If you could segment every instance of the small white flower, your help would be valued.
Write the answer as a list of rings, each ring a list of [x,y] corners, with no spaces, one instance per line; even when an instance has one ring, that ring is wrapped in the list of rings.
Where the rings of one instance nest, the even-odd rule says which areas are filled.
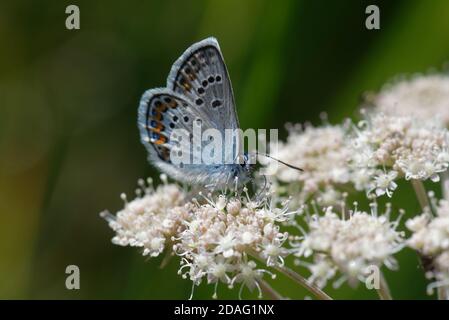
[[[393,196],[392,195],[392,193],[397,187],[397,185],[394,180],[396,179],[398,175],[396,171],[391,171],[387,173],[383,172],[379,173],[378,175],[374,177],[375,189],[376,196],[380,196],[385,194],[389,197]]]

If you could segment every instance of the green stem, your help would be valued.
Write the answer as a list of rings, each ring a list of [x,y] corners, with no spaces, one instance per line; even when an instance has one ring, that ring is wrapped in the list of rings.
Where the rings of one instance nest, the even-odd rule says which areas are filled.
[[[449,201],[449,171],[447,170],[441,174],[441,184],[443,197],[444,199]]]

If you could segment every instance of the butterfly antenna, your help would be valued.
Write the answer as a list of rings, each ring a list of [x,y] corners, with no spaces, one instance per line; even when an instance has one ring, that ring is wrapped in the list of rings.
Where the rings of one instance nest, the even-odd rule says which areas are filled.
[[[298,167],[292,165],[280,160],[273,157],[267,154],[260,153],[256,152],[256,155],[261,155],[274,160],[290,168],[303,172],[304,170]]]

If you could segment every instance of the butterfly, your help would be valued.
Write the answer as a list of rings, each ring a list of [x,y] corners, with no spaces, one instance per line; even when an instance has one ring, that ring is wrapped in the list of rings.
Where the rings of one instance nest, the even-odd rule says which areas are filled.
[[[232,86],[224,59],[217,41],[213,36],[191,45],[173,65],[167,79],[166,87],[147,90],[141,98],[138,110],[138,125],[140,132],[141,141],[148,151],[148,159],[155,167],[175,180],[191,185],[198,185],[206,187],[222,188],[235,184],[243,184],[250,180],[254,165],[247,154],[243,152],[242,137],[237,116]],[[206,148],[210,139],[193,141],[195,126],[200,124],[202,132],[213,129],[220,134],[224,141],[218,162],[210,163],[203,163],[201,153],[197,153],[195,148],[202,150]],[[231,139],[225,140],[227,129],[233,130]],[[174,161],[174,157],[179,155],[188,161]]]

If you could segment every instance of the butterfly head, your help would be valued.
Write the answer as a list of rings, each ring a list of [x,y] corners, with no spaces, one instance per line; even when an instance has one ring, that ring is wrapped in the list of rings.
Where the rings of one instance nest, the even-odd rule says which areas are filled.
[[[246,182],[250,180],[253,174],[256,169],[256,163],[253,158],[252,156],[247,153],[245,153],[241,158],[237,166],[239,167],[238,174],[236,171],[236,177],[240,177],[238,178],[243,181],[241,182]]]
[[[247,153],[244,153],[243,158],[243,163],[241,164],[247,171],[252,172],[255,170],[256,165],[255,156]]]

